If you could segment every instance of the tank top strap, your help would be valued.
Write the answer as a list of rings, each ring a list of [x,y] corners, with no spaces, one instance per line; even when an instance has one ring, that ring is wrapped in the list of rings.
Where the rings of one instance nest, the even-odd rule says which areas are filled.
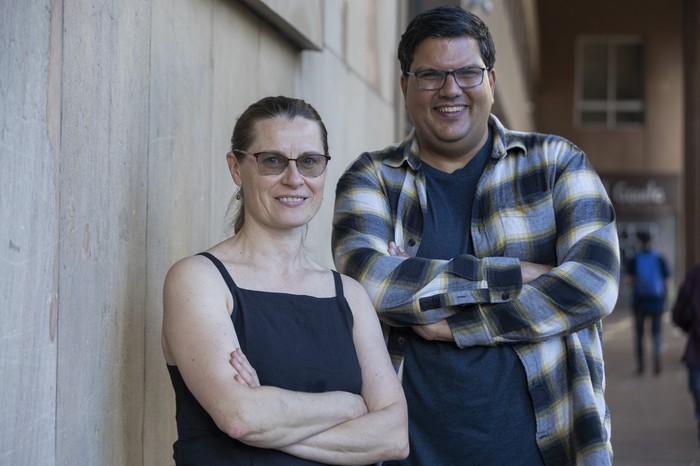
[[[335,284],[336,293],[336,297],[338,302],[342,308],[347,308],[349,311],[349,306],[346,299],[345,299],[343,286],[342,283],[342,279],[341,274],[334,270],[330,270],[332,271]]]
[[[223,278],[229,289],[232,293],[237,288],[233,279],[226,268],[220,260],[211,254],[207,252],[203,252],[196,254],[206,257],[216,266]]]
[[[342,282],[342,279],[340,275],[337,271],[333,270],[331,270],[334,280],[335,284],[336,296],[340,298],[344,297]]]

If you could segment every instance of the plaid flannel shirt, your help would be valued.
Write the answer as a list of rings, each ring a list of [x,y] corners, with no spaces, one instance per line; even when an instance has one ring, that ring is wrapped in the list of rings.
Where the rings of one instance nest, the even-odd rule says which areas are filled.
[[[332,240],[334,260],[338,270],[360,281],[367,290],[382,321],[391,327],[388,343],[397,371],[402,360],[403,333],[412,325],[433,323],[446,318],[458,347],[512,344],[524,367],[537,422],[537,441],[546,464],[604,465],[612,462],[609,413],[604,398],[605,379],[602,352],[602,318],[612,312],[617,299],[620,263],[614,211],[603,185],[580,148],[558,136],[509,131],[492,114],[489,123],[494,131],[492,158],[479,181],[471,219],[471,232],[475,255],[462,255],[451,260],[436,260],[414,257],[421,240],[426,191],[414,132],[402,143],[377,152],[363,153],[346,171],[337,184]],[[533,281],[523,285],[519,260],[552,265],[553,270]],[[404,248],[411,257],[393,257],[386,252],[391,239]]]

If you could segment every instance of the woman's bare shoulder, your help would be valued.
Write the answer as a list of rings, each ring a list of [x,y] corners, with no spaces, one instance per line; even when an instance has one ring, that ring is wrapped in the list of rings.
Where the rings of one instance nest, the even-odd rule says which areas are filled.
[[[358,281],[351,277],[347,275],[341,273],[340,276],[341,276],[344,288],[355,293],[366,294],[366,292],[364,288]]]
[[[345,297],[350,305],[353,312],[363,309],[374,311],[374,307],[366,290],[358,281],[351,277],[341,274]]]
[[[226,292],[228,289],[222,276],[212,261],[207,257],[200,255],[194,255],[180,259],[171,266],[166,275],[164,282],[164,294],[176,296],[195,292],[199,293],[204,292]]]
[[[175,262],[170,268],[166,276],[166,280],[179,279],[185,278],[189,279],[195,278],[202,273],[206,276],[217,271],[211,260],[201,255],[194,255],[182,258]]]

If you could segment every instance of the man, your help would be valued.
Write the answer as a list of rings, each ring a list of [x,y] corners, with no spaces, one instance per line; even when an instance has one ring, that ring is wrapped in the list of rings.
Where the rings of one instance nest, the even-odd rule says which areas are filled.
[[[664,311],[670,271],[666,261],[658,252],[652,249],[651,236],[648,232],[640,232],[636,235],[640,245],[640,249],[627,263],[627,276],[632,288],[632,306],[635,318],[635,344],[637,368],[636,373],[641,376],[645,370],[644,331],[645,323],[647,319],[651,320],[651,329],[653,356],[653,369],[655,375],[659,375],[661,371],[662,316]]]
[[[368,291],[383,322],[390,326],[389,347],[401,375],[408,403],[411,452],[404,465],[521,464],[611,464],[610,419],[604,399],[604,373],[601,343],[601,319],[612,311],[618,294],[619,256],[613,208],[597,175],[579,148],[559,137],[509,131],[490,112],[494,101],[495,51],[488,29],[479,18],[458,7],[443,6],[414,17],[401,39],[398,54],[403,74],[400,83],[414,129],[404,142],[377,152],[362,154],[338,181],[332,242],[337,269],[359,280]]]

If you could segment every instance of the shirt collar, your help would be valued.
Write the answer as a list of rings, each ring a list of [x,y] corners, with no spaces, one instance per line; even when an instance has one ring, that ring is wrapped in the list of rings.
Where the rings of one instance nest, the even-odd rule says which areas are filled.
[[[491,114],[489,118],[489,124],[493,130],[493,149],[490,157],[498,159],[505,157],[509,152],[515,155],[527,155],[527,149],[518,133],[506,129],[495,115]],[[419,150],[414,127],[400,144],[401,150],[395,151],[383,161],[386,165],[397,168],[406,162],[415,172],[419,169],[421,162],[419,155]]]

